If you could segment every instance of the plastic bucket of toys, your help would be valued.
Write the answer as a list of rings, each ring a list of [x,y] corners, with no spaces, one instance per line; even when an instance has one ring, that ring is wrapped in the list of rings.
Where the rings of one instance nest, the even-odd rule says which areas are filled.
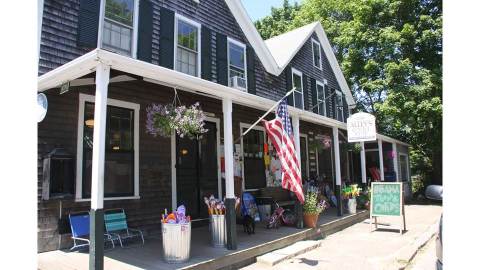
[[[181,205],[176,211],[168,215],[162,216],[162,229],[163,251],[164,258],[167,263],[180,263],[188,261],[190,256],[191,242],[191,225],[190,218],[185,215],[185,208]]]
[[[211,229],[211,235],[212,245],[215,247],[224,247],[226,243],[226,224],[225,215],[210,215]]]

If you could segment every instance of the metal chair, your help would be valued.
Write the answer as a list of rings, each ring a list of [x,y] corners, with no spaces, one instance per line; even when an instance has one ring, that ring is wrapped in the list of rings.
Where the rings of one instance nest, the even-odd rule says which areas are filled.
[[[69,213],[69,219],[73,242],[74,242],[74,246],[70,250],[77,248],[88,246],[90,245],[89,233],[90,231],[90,216],[88,212],[81,212],[77,213]],[[110,235],[104,233],[105,241],[111,242],[112,248],[116,247]],[[82,244],[78,244],[77,241],[82,242],[87,242]]]
[[[141,230],[130,228],[128,227],[127,222],[125,211],[122,209],[115,209],[113,210],[109,210],[104,213],[104,217],[106,232],[110,237],[110,238],[114,240],[118,240],[123,249],[123,239],[131,238],[136,237],[140,237],[142,240],[142,244],[144,244],[144,238],[143,233]]]

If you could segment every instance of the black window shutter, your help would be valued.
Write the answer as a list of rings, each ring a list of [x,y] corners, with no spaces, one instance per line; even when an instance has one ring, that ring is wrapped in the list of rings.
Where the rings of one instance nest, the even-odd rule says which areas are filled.
[[[319,113],[318,98],[317,96],[316,81],[314,78],[311,78],[310,81],[310,89],[312,100],[313,112],[315,113]]]
[[[290,66],[287,66],[285,69],[286,86],[287,89],[286,92],[291,91],[293,87],[292,80],[292,71]],[[287,104],[293,106],[293,102],[294,92],[287,97]]]
[[[160,40],[159,42],[160,46],[159,65],[168,68],[173,69],[174,65],[174,45],[175,47],[174,41],[175,15],[173,11],[167,9],[162,7],[160,11]]]
[[[252,94],[256,94],[256,89],[255,68],[255,53],[252,47],[251,46],[247,46],[246,50],[247,64],[247,84],[248,92]]]
[[[140,0],[139,5],[138,30],[137,59],[147,62],[151,62],[152,58],[152,45],[153,23],[153,6],[150,0]]]
[[[212,75],[211,77],[212,72],[211,67],[211,57],[212,59],[211,53],[212,49],[211,44],[211,30],[205,26],[202,25],[201,30],[201,77],[206,80],[211,80]]]
[[[346,122],[347,117],[348,119],[349,114],[348,105],[346,101],[346,97],[344,93],[342,93],[343,109],[344,118],[344,122]]]
[[[304,73],[302,77],[303,94],[304,110],[309,110],[308,93],[308,78]]]
[[[217,78],[217,82],[220,84],[228,86],[228,74],[227,51],[227,36],[219,33],[217,33],[216,36],[216,58]]]
[[[79,10],[78,27],[77,43],[80,47],[93,48],[97,48],[98,36],[99,17],[100,11],[100,0],[80,0]]]

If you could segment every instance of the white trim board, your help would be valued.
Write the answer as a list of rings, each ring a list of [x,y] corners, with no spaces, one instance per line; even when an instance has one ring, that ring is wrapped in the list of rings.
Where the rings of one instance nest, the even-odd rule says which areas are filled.
[[[76,177],[75,186],[75,201],[86,201],[91,199],[81,197],[82,196],[83,163],[83,133],[85,105],[86,102],[95,103],[95,96],[81,93],[79,95],[78,111],[77,136]],[[139,117],[140,105],[135,103],[128,102],[114,99],[107,99],[107,105],[131,109],[134,110],[134,187],[134,195],[125,197],[107,197],[103,200],[139,199],[140,198],[139,191]]]
[[[191,76],[163,67],[100,49],[96,49],[38,77],[37,90],[41,92],[58,87],[64,83],[78,78],[93,72],[99,63],[104,63],[109,65],[113,69],[124,72],[143,77],[144,79],[161,85],[174,86],[181,90],[193,93],[205,95],[219,99],[231,99],[234,103],[261,110],[268,110],[276,101],[241,91],[222,85],[196,77]],[[290,115],[298,115],[301,120],[329,127],[338,127],[345,130],[347,129],[347,124],[312,112],[302,110],[289,106],[289,111]],[[377,137],[389,142],[395,142],[402,145],[409,146],[407,143],[377,133]]]

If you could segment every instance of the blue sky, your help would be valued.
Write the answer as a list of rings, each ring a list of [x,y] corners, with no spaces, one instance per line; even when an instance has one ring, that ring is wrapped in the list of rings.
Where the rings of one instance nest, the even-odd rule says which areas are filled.
[[[283,5],[283,0],[241,0],[242,3],[246,9],[252,21],[255,21],[270,14],[270,11],[272,6],[277,7],[279,7]],[[289,0],[290,3],[299,2],[301,2],[297,0]]]

